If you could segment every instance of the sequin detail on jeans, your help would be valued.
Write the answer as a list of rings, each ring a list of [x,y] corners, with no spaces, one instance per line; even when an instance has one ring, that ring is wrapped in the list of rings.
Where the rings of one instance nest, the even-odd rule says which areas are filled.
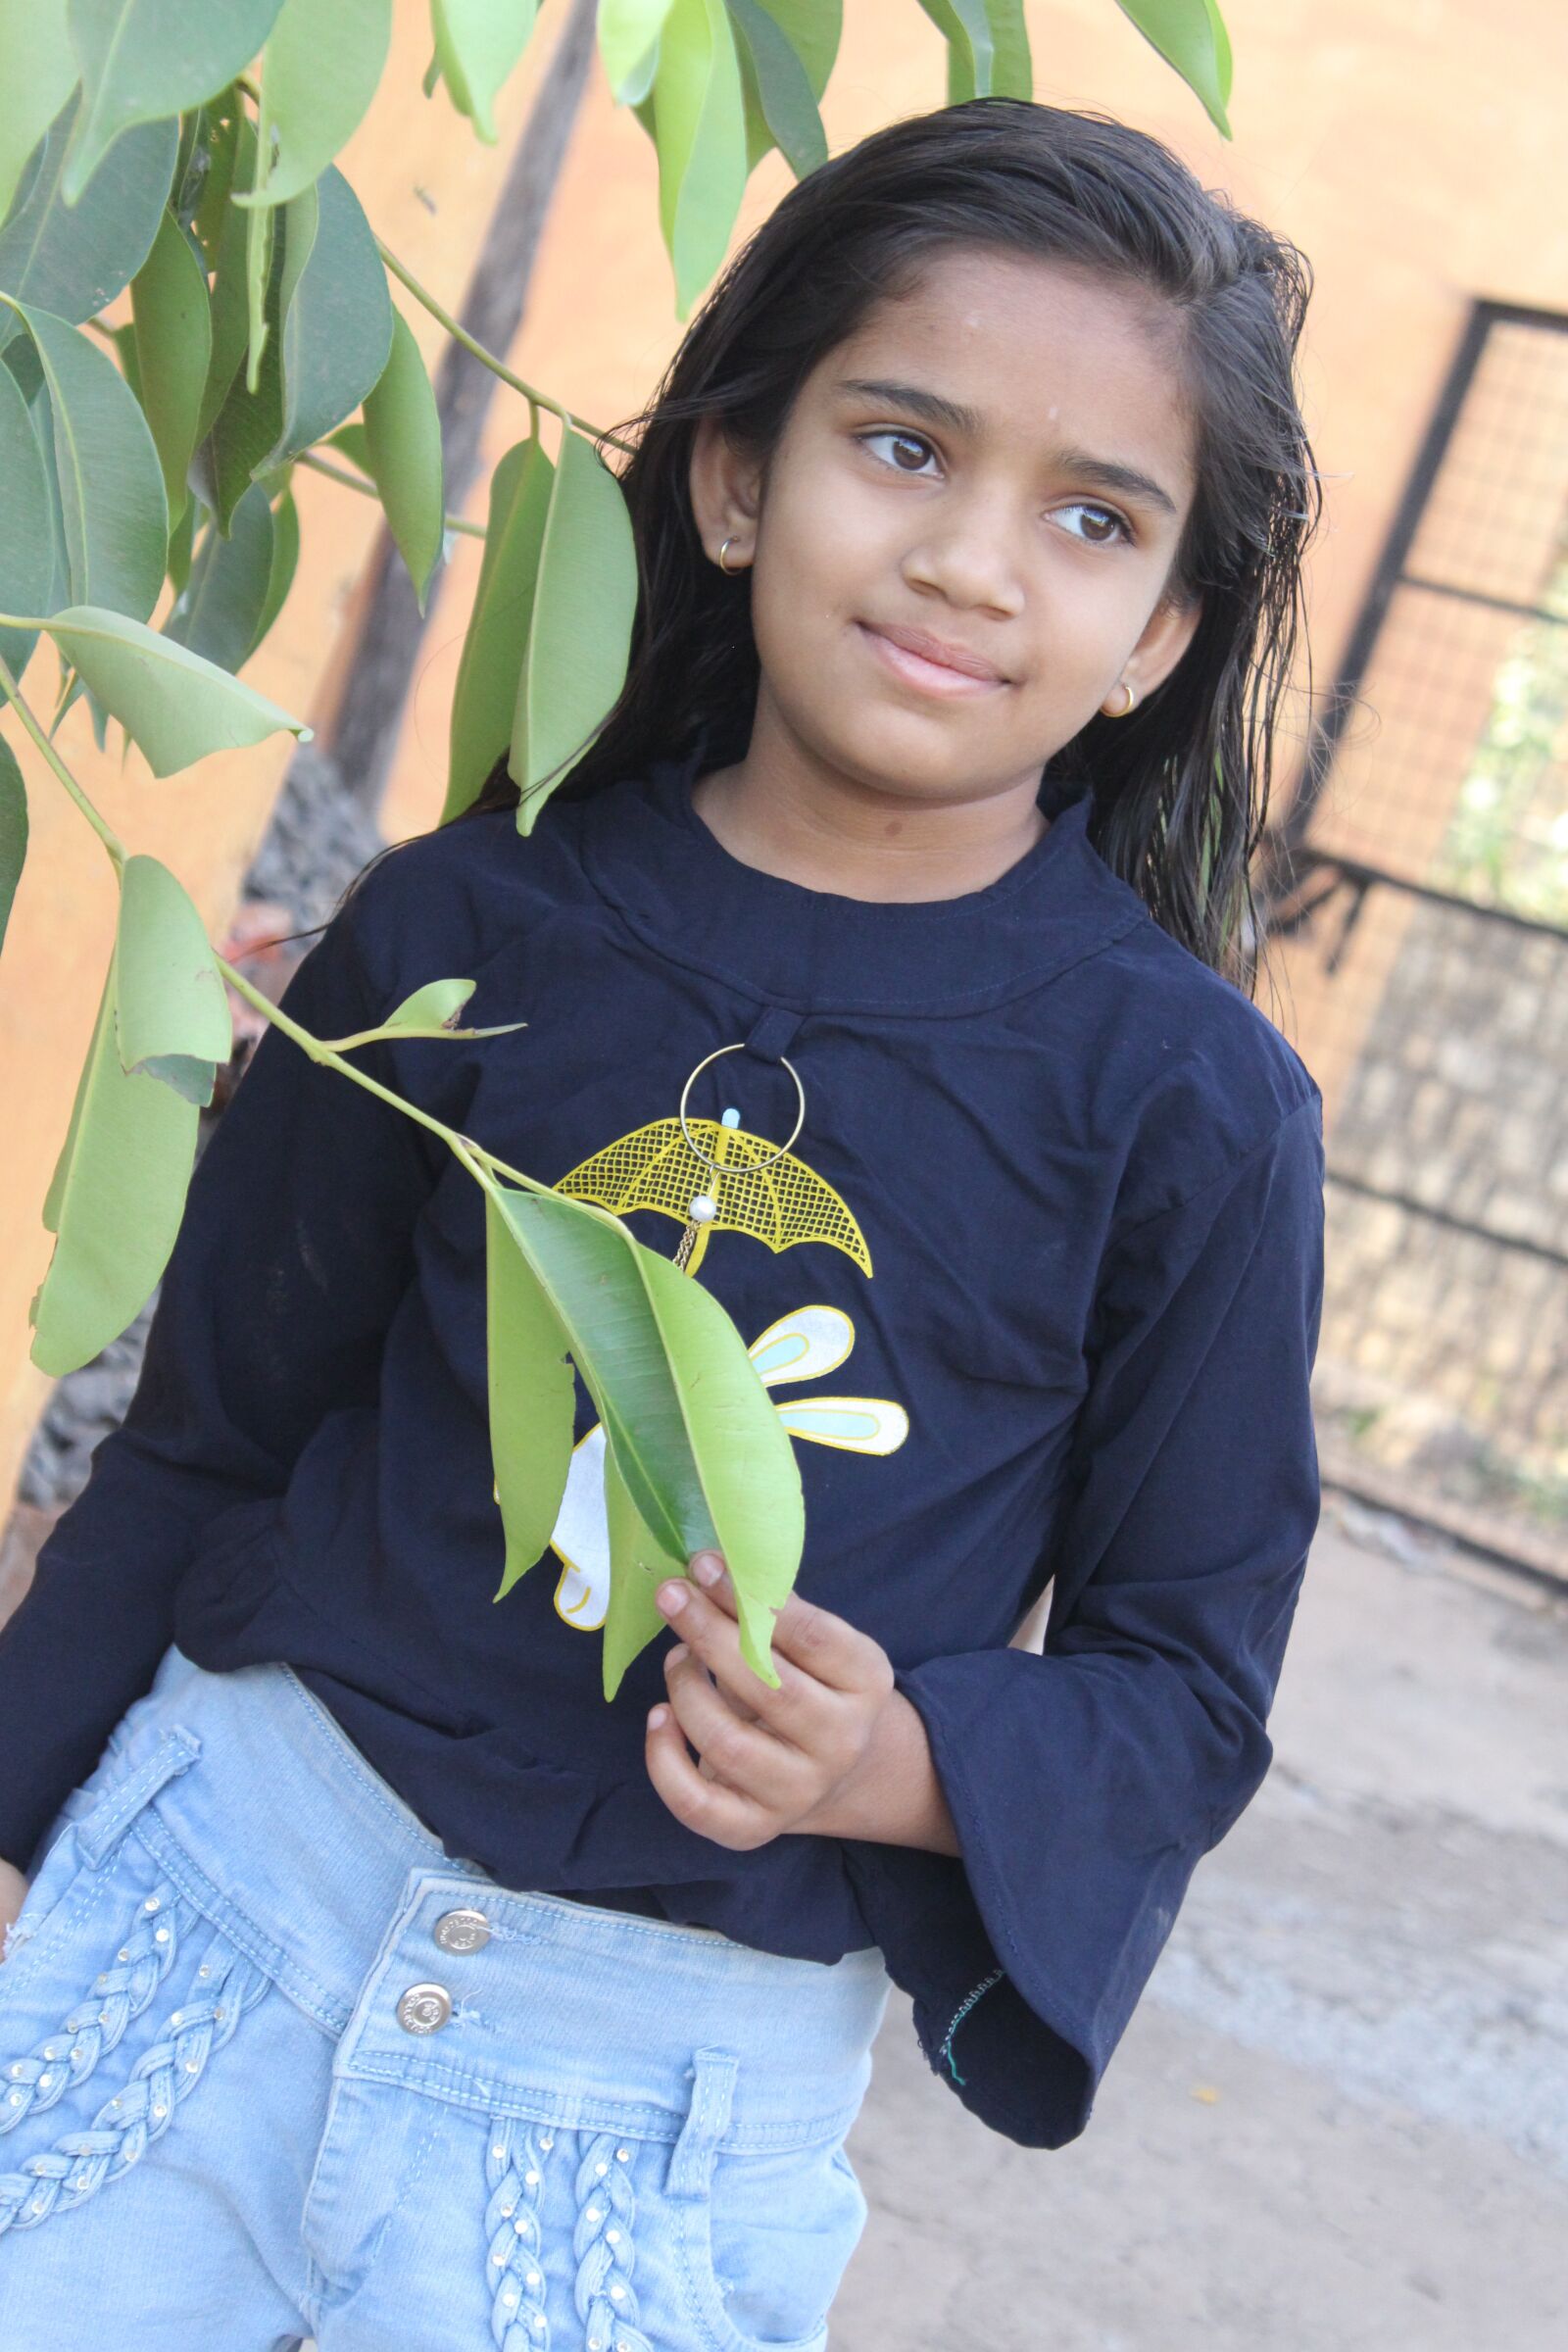
[[[67,2090],[89,2078],[104,2052],[115,2049],[129,2023],[143,2012],[170,1972],[180,1946],[182,1932],[194,1914],[170,1882],[161,1881],[151,1895],[138,1900],[132,1922],[119,1942],[113,1964],[95,1978],[92,1990],[29,2055],[10,2061],[4,2069],[4,2091],[0,2098],[0,2134],[11,2131],[32,2113],[51,2108]]]
[[[522,2127],[514,2118],[493,2117],[487,2136],[485,2162],[489,2195],[485,2215],[492,2337],[499,2352],[548,2352],[550,2333],[546,2309],[542,2236],[539,2213],[545,2156],[553,2144],[552,2133]]]
[[[270,1980],[217,1935],[208,1948],[199,1989],[169,2016],[159,2040],[142,2053],[122,2087],[98,2110],[90,2129],[64,2132],[49,2151],[27,2158],[20,2170],[0,2176],[0,2235],[14,2227],[27,2228],[88,2199],[99,2187],[129,2170],[171,2124],[176,2105],[194,2090],[214,2050],[231,2038],[241,2015],[259,2002],[270,1988]]]
[[[584,2327],[586,2352],[652,2352],[652,2346],[638,2327],[638,2303],[631,2281],[635,2259],[633,2231],[635,2209],[630,2149],[612,2134],[600,2133],[586,2137],[574,2183],[578,2213],[572,2247],[577,2266],[574,2292],[576,2309]]]

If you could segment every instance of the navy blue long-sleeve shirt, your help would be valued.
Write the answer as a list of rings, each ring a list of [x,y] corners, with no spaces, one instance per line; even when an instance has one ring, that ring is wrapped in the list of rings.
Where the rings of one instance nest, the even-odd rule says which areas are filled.
[[[435,1136],[269,1031],[197,1168],[132,1404],[40,1553],[33,1587],[0,1637],[0,1852],[22,1867],[172,1641],[210,1670],[286,1659],[445,1846],[502,1882],[711,1926],[751,1945],[824,1961],[878,1943],[942,2077],[994,2128],[1029,2145],[1076,2135],[1199,1860],[1238,1817],[1268,1767],[1266,1720],[1320,1499],[1308,1396],[1323,1280],[1321,1097],[1298,1055],[1249,1000],[1168,937],[1091,845],[1089,797],[1046,783],[1047,833],[992,886],[946,901],[875,904],[804,888],[734,858],[692,808],[693,758],[546,812],[526,839],[508,810],[469,816],[398,848],[372,869],[291,979],[284,1008],[323,1038],[371,1027],[423,981],[473,977],[466,1024],[527,1023],[489,1040],[405,1040],[359,1050],[361,1066],[517,1168],[570,1192],[633,1177],[666,1203],[623,1210],[638,1238],[667,1254],[679,1237],[667,1205],[689,1188],[720,1199],[697,1273],[736,1321],[795,1443],[808,1513],[799,1590],[877,1639],[925,1725],[962,1857],[798,1834],[733,1853],[676,1822],[646,1778],[644,1718],[664,1688],[658,1641],[605,1703],[599,1658],[607,1562],[594,1410],[579,1380],[574,1470],[550,1550],[499,1603],[504,1545],[487,1429],[483,1196]],[[788,1137],[805,1087],[797,1175],[767,1198],[684,1163],[675,1111],[695,1064],[736,1043],[694,1086],[687,1117],[734,1122],[764,1151]],[[1010,1642],[1050,1581],[1044,1655]]]

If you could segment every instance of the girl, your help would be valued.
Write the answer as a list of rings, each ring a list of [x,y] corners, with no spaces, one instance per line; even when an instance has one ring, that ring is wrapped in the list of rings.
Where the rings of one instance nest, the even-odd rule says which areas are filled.
[[[671,1628],[603,1702],[604,1441],[581,1391],[578,1454],[549,1557],[497,1607],[502,1537],[487,1442],[482,1196],[422,1129],[269,1033],[198,1171],[132,1408],[51,1539],[0,1648],[0,1854],[33,1876],[0,1973],[0,2340],[64,2352],[184,2347],[202,2319],[230,2346],[627,2352],[815,2347],[866,2207],[844,2152],[891,1979],[942,2082],[999,2132],[1035,2147],[1074,2137],[1200,1856],[1239,1816],[1270,1759],[1265,1724],[1319,1500],[1307,1393],[1321,1289],[1321,1100],[1299,1059],[1248,999],[1248,862],[1260,831],[1316,484],[1292,381],[1305,266],[1148,138],[1102,119],[989,99],[894,125],[807,178],[729,268],[678,351],[624,473],[643,573],[632,669],[612,719],[522,838],[501,768],[471,812],[373,862],[295,976],[285,1005],[319,1037],[362,1031],[431,977],[474,976],[473,1023],[527,1022],[505,1040],[376,1045],[365,1066],[526,1171],[616,1207],[723,1299],[796,1440],[808,1524],[799,1591],[777,1619],[775,1692],[744,1667],[721,1563],[701,1556],[657,1593]],[[1050,1585],[1043,1654],[1013,1639]]]

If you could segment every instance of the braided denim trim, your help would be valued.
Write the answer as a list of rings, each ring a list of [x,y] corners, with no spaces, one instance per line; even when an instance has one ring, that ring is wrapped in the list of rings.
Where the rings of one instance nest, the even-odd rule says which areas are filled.
[[[270,1980],[218,1935],[198,1975],[209,1989],[171,2014],[160,2039],[137,2060],[124,2086],[99,2109],[89,2130],[64,2132],[51,2149],[27,2159],[19,2171],[0,2176],[0,2235],[13,2227],[34,2227],[54,2213],[81,2204],[107,2181],[122,2177],[169,2128],[177,2104],[193,2091],[214,2049],[231,2038],[241,2015],[260,2001],[271,1987]],[[100,2023],[113,2013],[99,2011]]]
[[[631,2278],[636,2259],[632,2229],[635,2214],[635,2195],[630,2177],[630,2150],[610,2133],[599,2133],[589,2139],[577,2171],[575,2185],[578,2216],[572,2238],[577,2267],[574,2287],[575,2306],[585,2331],[586,2352],[654,2352],[638,2324],[639,2309]]]
[[[497,2352],[548,2352],[550,2333],[546,2310],[542,2237],[539,2217],[544,2156],[554,2145],[553,2135],[520,2129],[510,2116],[492,2117],[487,2141],[486,2176],[490,2190],[485,2216],[488,2251],[487,2276],[491,2289],[490,2324]]]
[[[0,2108],[0,2134],[9,2132],[36,2110],[44,2111],[91,2075],[101,2056],[119,2043],[128,2024],[145,2009],[178,1954],[182,1928],[193,1915],[167,1880],[161,1880],[154,1893],[140,1900],[113,1966],[96,1977],[92,1994],[69,2011],[61,2026],[44,2037],[26,2057],[11,2061],[5,2069],[8,2086]]]

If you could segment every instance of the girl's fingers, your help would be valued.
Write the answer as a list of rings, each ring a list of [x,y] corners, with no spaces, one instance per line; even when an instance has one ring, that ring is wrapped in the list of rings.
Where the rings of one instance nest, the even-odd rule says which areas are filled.
[[[791,1592],[778,1613],[770,1641],[776,1659],[785,1658],[810,1679],[840,1691],[857,1693],[879,1688],[888,1671],[887,1654],[877,1642],[845,1619]]]
[[[732,1595],[727,1601],[683,1581],[660,1587],[657,1598],[678,1635],[708,1668],[736,1708],[766,1725],[781,1739],[808,1745],[812,1731],[820,1729],[824,1693],[787,1661],[775,1661],[781,1685],[773,1690],[757,1676],[742,1654]],[[665,1594],[680,1596],[673,1615],[665,1606]],[[728,1592],[727,1578],[720,1590]]]
[[[881,1645],[841,1617],[791,1592],[776,1616],[771,1638],[775,1668],[783,1657],[799,1668],[809,1680],[840,1690],[857,1691],[878,1686],[887,1662]],[[723,1561],[720,1553],[694,1554],[692,1572],[705,1595],[734,1621],[738,1615],[732,1581],[724,1570],[710,1584],[700,1563]]]
[[[671,1705],[653,1709],[645,1737],[645,1760],[650,1779],[666,1807],[684,1825],[733,1850],[750,1850],[767,1841],[773,1830],[757,1805],[716,1781],[703,1779],[687,1752],[685,1738]]]
[[[732,1792],[762,1802],[776,1801],[795,1753],[759,1723],[742,1718],[689,1648],[678,1646],[665,1653],[664,1670],[669,1699],[682,1733],[699,1753],[700,1765]]]

